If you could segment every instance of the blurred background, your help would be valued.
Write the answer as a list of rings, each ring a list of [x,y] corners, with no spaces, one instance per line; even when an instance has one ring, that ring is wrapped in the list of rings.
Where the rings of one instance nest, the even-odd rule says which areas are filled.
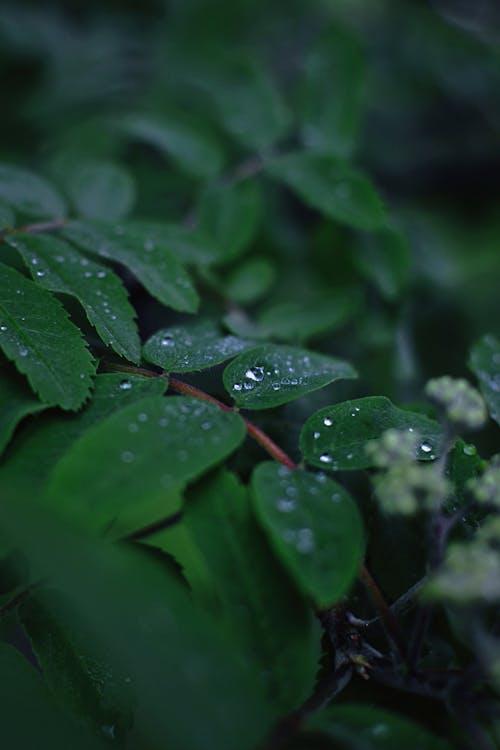
[[[465,375],[468,347],[484,332],[499,333],[500,210],[500,4],[494,0],[292,0],[261,3],[250,0],[62,0],[14,1],[0,4],[0,83],[3,103],[0,119],[0,160],[27,165],[62,184],[71,165],[81,159],[103,159],[125,165],[135,181],[135,216],[189,224],[214,174],[253,166],[253,160],[298,146],[318,149],[353,162],[371,176],[387,205],[398,240],[353,231],[309,209],[286,191],[263,182],[262,217],[245,257],[265,255],[275,260],[261,297],[250,295],[250,308],[265,318],[269,301],[300,300],[308,284],[359,295],[356,313],[341,315],[328,333],[311,326],[312,345],[351,356],[363,373],[362,394],[380,392],[401,399],[414,400],[426,378],[442,373]],[[145,336],[165,321],[165,313],[157,310],[136,290],[135,303]],[[149,115],[164,117],[171,124],[168,154]],[[294,338],[281,329],[274,316],[276,339]],[[229,316],[229,326],[237,330],[239,324]]]

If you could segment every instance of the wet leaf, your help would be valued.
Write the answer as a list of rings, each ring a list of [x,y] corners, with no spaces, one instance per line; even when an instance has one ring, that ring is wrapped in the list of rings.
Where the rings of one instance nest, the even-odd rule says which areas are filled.
[[[19,371],[26,375],[31,386],[44,402],[50,405],[58,405],[65,409],[77,410],[88,396],[95,371],[91,355],[78,328],[71,323],[63,306],[49,293],[8,266],[0,265],[0,346],[8,358],[14,361]]]
[[[29,171],[19,167],[7,164],[0,163],[0,198],[17,211],[23,214],[37,218],[62,218],[66,213],[66,206],[63,199],[56,190],[48,181]]]
[[[350,364],[342,360],[292,347],[269,344],[264,344],[240,355],[226,367],[223,376],[225,388],[235,400],[238,406],[253,409],[263,409],[275,407],[288,402],[337,380],[357,377],[356,371]]]
[[[389,429],[408,430],[419,436],[420,444],[415,457],[421,460],[433,460],[439,453],[439,446],[442,436],[441,428],[438,423],[423,415],[397,408],[390,400],[384,397],[367,397],[347,401],[321,409],[308,418],[302,429],[300,440],[302,454],[308,463],[326,470],[352,470],[369,468],[374,465],[372,457],[366,452],[366,444],[371,440],[378,439],[384,431]]]
[[[350,588],[357,574],[364,550],[362,522],[359,512],[353,500],[342,486],[322,474],[313,474],[299,470],[293,471],[275,463],[268,462],[259,465],[254,472],[252,482],[257,516],[272,546],[303,592],[311,597],[319,608],[332,606]]]

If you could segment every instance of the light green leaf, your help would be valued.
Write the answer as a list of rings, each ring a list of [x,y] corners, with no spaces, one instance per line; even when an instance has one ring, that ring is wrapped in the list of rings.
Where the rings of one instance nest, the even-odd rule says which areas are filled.
[[[253,750],[261,745],[270,728],[272,718],[255,671],[248,665],[242,665],[237,653],[214,621],[193,605],[184,589],[160,564],[125,546],[81,536],[70,526],[50,515],[47,508],[29,507],[27,503],[4,496],[0,501],[0,526],[8,534],[12,544],[25,554],[31,567],[67,596],[80,620],[100,636],[108,658],[112,658],[130,678],[135,690],[134,736],[141,748],[174,748],[178,750]],[[29,714],[21,696],[16,696],[13,708],[17,723],[24,724]],[[4,691],[12,691],[12,682],[2,670]],[[73,740],[61,746],[61,750],[78,746],[79,733]],[[11,747],[23,747],[22,743],[13,743]],[[36,742],[24,746],[36,747]]]
[[[452,750],[451,745],[444,740],[432,734],[422,726],[404,717],[374,706],[360,703],[338,705],[316,714],[307,720],[305,729],[313,732],[315,737],[319,733],[334,740],[347,750],[427,750]]]
[[[384,397],[367,397],[362,399],[351,400],[323,408],[309,417],[302,429],[300,440],[301,451],[306,461],[314,466],[330,470],[354,470],[368,468],[374,466],[373,459],[366,451],[368,441],[380,438],[383,432],[389,429],[407,430],[419,437],[419,446],[415,458],[422,460],[432,460],[439,454],[442,432],[439,424],[426,416],[397,408],[390,400]]]
[[[299,92],[299,101],[302,123],[301,131],[304,144],[308,147],[332,154],[339,157],[349,157],[355,148],[358,135],[364,84],[364,62],[356,39],[344,29],[330,28],[320,36],[313,48],[304,60]]]
[[[91,356],[79,331],[69,320],[66,312],[58,300],[13,269],[2,264],[0,268],[0,346],[8,358],[14,361],[19,371],[26,375],[31,386],[44,402],[50,405],[58,405],[65,409],[77,410],[88,396],[95,371]]]
[[[10,646],[0,642],[0,703],[2,707],[2,739],[6,747],[24,749],[40,747],[56,750],[66,750],[70,747],[76,750],[104,750],[108,745],[85,731],[61,711],[53,701],[39,674],[20,653]]]
[[[132,114],[120,117],[118,127],[132,138],[142,141],[156,148],[166,156],[176,161],[181,169],[196,177],[209,178],[219,173],[223,165],[223,154],[215,137],[204,125],[203,129],[199,124],[177,114],[162,115],[164,116]]]
[[[0,363],[0,453],[2,453],[12,436],[16,427],[25,416],[36,413],[46,408],[45,404],[36,399],[21,378],[17,378],[10,368],[6,367],[4,363]]]
[[[259,229],[262,216],[262,204],[261,197],[256,181],[247,180],[231,184],[212,185],[204,192],[199,209],[199,219],[200,227],[212,241],[219,251],[219,259],[221,263],[233,260],[243,253],[252,243]]]
[[[103,648],[99,638],[80,618],[69,600],[54,589],[46,588],[39,591],[23,603],[19,611],[20,620],[29,638],[45,681],[50,691],[63,710],[73,713],[75,718],[87,726],[89,730],[105,739],[123,740],[124,734],[132,723],[133,689],[127,674],[122,672],[113,659]]]
[[[66,206],[64,200],[50,183],[30,171],[8,164],[0,163],[0,198],[20,213],[39,218],[62,218],[66,212]]]
[[[11,207],[7,203],[0,199],[0,230],[7,228],[12,228],[15,223],[15,214]]]
[[[495,336],[488,334],[480,339],[471,350],[469,358],[469,367],[479,380],[480,388],[488,407],[489,412],[492,418],[500,425],[500,342]]]
[[[218,328],[213,324],[207,321],[201,321],[195,323],[163,329],[155,333],[145,344],[143,354],[145,360],[159,366],[168,372],[188,372],[210,368],[227,360],[252,347],[254,343],[232,336],[222,336]]]
[[[126,376],[119,374],[97,374],[92,397],[78,414],[43,415],[32,422],[21,431],[9,447],[0,470],[0,491],[14,490],[19,494],[24,493],[35,496],[40,494],[50,472],[59,459],[67,452],[78,437],[91,427],[120,409],[148,396],[161,396],[169,385],[165,377],[153,379],[135,375]]]
[[[236,62],[208,61],[204,67],[192,76],[192,82],[207,95],[209,106],[213,109],[221,124],[230,134],[247,148],[257,151],[265,150],[286,134],[290,123],[290,115],[278,90],[264,69],[254,60],[240,58]]]
[[[62,231],[64,237],[79,247],[93,254],[119,262],[128,268],[151,294],[168,307],[184,312],[196,312],[199,299],[189,276],[183,266],[172,253],[165,249],[139,242],[133,233],[129,234],[120,226],[113,228],[105,225],[87,222],[69,222]]]
[[[173,554],[181,565],[196,600],[216,613],[221,629],[225,627],[228,638],[237,642],[248,665],[257,665],[271,703],[282,712],[294,709],[311,693],[314,685],[320,653],[320,636],[311,611],[271,552],[253,516],[247,491],[233,474],[221,472],[196,489],[188,499],[181,523],[151,541]]]
[[[263,310],[258,317],[258,325],[266,335],[284,341],[301,342],[314,336],[334,330],[349,321],[359,308],[360,298],[356,290],[342,292],[333,290],[327,295],[319,295],[315,298],[308,300],[283,302],[271,305]]]
[[[349,363],[335,358],[292,347],[270,344],[264,344],[240,355],[226,367],[223,376],[225,388],[235,400],[238,406],[253,409],[263,409],[275,407],[293,400],[339,379],[348,379],[357,377],[357,373]]]
[[[75,206],[78,215],[84,218],[111,222],[123,219],[130,211],[135,201],[135,186],[131,176],[125,169],[111,162],[88,160],[73,166],[67,179],[68,192]]]
[[[400,233],[393,229],[384,229],[378,232],[360,235],[354,258],[356,264],[365,277],[372,281],[384,297],[389,300],[394,300],[403,292],[409,280],[410,266],[410,250],[406,238]]]
[[[266,294],[275,281],[276,273],[276,269],[273,263],[267,258],[263,256],[254,256],[238,265],[238,267],[227,276],[224,286],[224,291],[230,299],[240,304],[248,304],[254,302]]]
[[[323,474],[313,474],[299,470],[293,471],[276,463],[266,462],[258,466],[254,472],[252,482],[257,515],[275,551],[292,575],[303,592],[311,597],[319,608],[332,606],[346,593],[355,580],[364,551],[362,522],[357,506],[344,488]]]
[[[109,269],[88,259],[65,241],[46,235],[19,233],[5,240],[21,254],[35,281],[41,286],[51,291],[68,294],[78,299],[84,308],[90,321],[105,344],[112,347],[119,355],[136,363],[140,361],[140,341],[135,320],[135,312],[129,303],[127,294],[119,278]]]
[[[244,421],[235,413],[222,411],[213,404],[191,397],[150,397],[134,403],[105,419],[82,435],[56,466],[49,482],[48,495],[51,503],[87,526],[96,529],[104,529],[114,522],[112,533],[121,535],[138,523],[144,525],[179,509],[180,500],[178,490],[232,453],[244,439],[246,433]]]
[[[288,154],[271,160],[265,168],[269,175],[284,183],[308,205],[336,221],[360,229],[372,230],[383,226],[386,220],[383,204],[373,185],[367,177],[348,163],[329,156],[303,151]]]

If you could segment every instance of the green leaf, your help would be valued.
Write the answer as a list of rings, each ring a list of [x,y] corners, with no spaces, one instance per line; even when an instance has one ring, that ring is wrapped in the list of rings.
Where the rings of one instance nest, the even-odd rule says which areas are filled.
[[[143,354],[145,360],[159,366],[168,372],[188,372],[210,368],[227,360],[252,347],[254,343],[232,336],[222,336],[218,328],[209,321],[200,321],[190,324],[163,329],[155,333],[145,344]]]
[[[330,28],[320,36],[313,48],[304,60],[299,92],[302,140],[307,147],[342,157],[349,157],[355,148],[358,135],[364,85],[364,63],[357,40],[344,29]]]
[[[214,136],[206,127],[177,114],[171,113],[165,116],[132,114],[121,117],[118,124],[119,129],[131,137],[144,142],[176,161],[180,168],[195,177],[204,178],[210,178],[219,173],[223,165],[223,155],[218,142]]]
[[[240,304],[247,304],[252,303],[266,294],[274,283],[276,275],[276,269],[273,263],[269,259],[264,256],[254,256],[238,265],[238,267],[227,276],[225,280],[224,291],[231,300]]]
[[[451,750],[451,746],[444,740],[432,734],[422,726],[404,717],[368,704],[343,704],[328,709],[316,714],[307,720],[305,728],[315,734],[319,733],[333,739],[347,750],[414,750]]]
[[[37,671],[12,647],[0,642],[0,703],[2,707],[2,739],[6,747],[24,749],[40,747],[56,750],[64,750],[70,747],[76,750],[103,750],[107,745],[85,731],[62,712],[53,701]]]
[[[78,437],[91,427],[116,411],[148,396],[161,396],[167,388],[168,382],[165,378],[152,379],[136,375],[124,376],[120,374],[98,374],[95,379],[95,384],[91,399],[78,414],[43,415],[30,423],[16,436],[16,440],[10,445],[0,470],[0,491],[15,490],[20,493],[39,495],[47,478],[57,461],[67,452]]]
[[[69,222],[62,231],[64,237],[79,247],[93,254],[113,260],[126,266],[152,295],[167,306],[182,312],[195,312],[198,305],[198,296],[186,271],[175,255],[162,247],[150,246],[145,242],[140,243],[134,233],[127,234],[123,226],[113,227],[87,222]]]
[[[488,334],[480,339],[471,350],[469,358],[469,367],[479,380],[480,389],[487,404],[489,412],[492,418],[500,425],[500,341],[492,335]]]
[[[50,183],[29,171],[16,166],[0,163],[0,198],[19,212],[31,216],[41,218],[62,218],[66,213],[66,206],[64,200]]]
[[[356,264],[365,277],[369,279],[387,300],[396,300],[404,290],[409,280],[410,266],[410,250],[406,238],[400,233],[393,229],[384,229],[375,233],[364,234],[359,237],[358,245],[354,257]]]
[[[73,528],[50,516],[46,508],[30,507],[27,503],[4,496],[0,502],[0,525],[8,533],[12,543],[25,553],[31,566],[65,594],[81,620],[100,636],[109,658],[113,657],[134,686],[136,699],[134,735],[140,748],[174,748],[178,750],[231,750],[253,750],[261,744],[270,727],[271,716],[254,669],[242,664],[230,642],[220,632],[217,623],[193,606],[187,594],[177,581],[153,560],[126,547],[80,536]],[[64,748],[77,746],[68,742]]]
[[[47,407],[35,398],[24,382],[2,363],[0,363],[0,453],[2,453],[12,436],[16,427],[26,415],[37,413]]]
[[[76,719],[86,724],[93,733],[120,741],[132,723],[132,707],[134,700],[129,677],[120,671],[113,659],[103,649],[99,638],[79,617],[71,603],[55,589],[44,588],[22,604],[19,613],[20,619],[27,634],[49,690],[62,708],[74,714]]]
[[[121,535],[139,523],[144,525],[178,510],[180,502],[178,490],[232,453],[244,439],[246,433],[244,421],[235,413],[222,411],[213,404],[191,397],[150,397],[134,403],[105,419],[82,435],[56,466],[49,482],[48,495],[51,503],[87,526],[96,529],[104,529],[113,524],[112,534]]]
[[[353,367],[345,361],[293,347],[268,344],[264,344],[240,355],[226,367],[223,376],[225,388],[235,399],[238,406],[253,409],[263,409],[275,407],[288,402],[337,380],[355,378],[357,374]]]
[[[245,59],[240,55],[239,59],[234,61],[208,61],[200,71],[192,76],[192,82],[206,94],[209,106],[214,110],[221,125],[237,140],[250,150],[261,151],[269,148],[288,131],[290,120],[290,115],[279,92],[266,72],[255,60]]]
[[[171,552],[181,565],[196,600],[216,614],[221,628],[226,628],[227,638],[236,640],[248,665],[257,665],[270,700],[280,711],[290,711],[306,699],[313,689],[320,652],[319,633],[310,610],[272,554],[253,516],[247,491],[233,474],[221,471],[206,484],[196,489],[188,499],[181,523],[161,535],[160,540],[153,538],[152,542]]]
[[[8,358],[14,361],[19,371],[26,375],[31,386],[45,403],[72,410],[78,409],[88,396],[95,371],[91,356],[79,331],[69,320],[66,312],[58,300],[13,269],[2,264],[0,268],[0,346]]]
[[[67,179],[68,191],[78,215],[84,218],[111,222],[123,219],[130,211],[135,201],[135,185],[129,173],[121,167],[111,162],[88,160],[73,166]]]
[[[225,262],[233,260],[243,253],[252,243],[259,229],[262,216],[262,202],[257,182],[249,180],[231,184],[211,185],[203,194],[199,210],[199,221],[200,227],[212,241],[219,251],[219,262]]]
[[[458,439],[449,453],[447,457],[446,474],[453,484],[453,503],[456,504],[456,501],[462,502],[468,495],[467,482],[481,474],[484,470],[486,463],[480,456],[475,446]]]
[[[432,460],[439,454],[442,432],[439,424],[426,416],[397,408],[390,400],[384,397],[368,397],[351,400],[323,408],[309,417],[302,429],[300,440],[301,451],[306,461],[314,466],[331,470],[353,470],[373,467],[373,460],[366,451],[366,444],[371,440],[378,439],[387,429],[409,430],[419,436],[420,442],[415,457],[421,460]]]
[[[201,266],[211,264],[220,259],[220,249],[215,246],[212,239],[208,237],[198,228],[190,229],[183,226],[167,222],[140,220],[132,220],[122,224],[123,232],[135,245],[143,248],[149,252],[155,249],[161,253],[172,254],[183,263]]]
[[[7,203],[0,199],[0,230],[13,227],[15,223],[15,214],[11,207]]]
[[[257,515],[276,553],[293,576],[301,590],[312,598],[317,607],[330,607],[346,593],[355,579],[362,559],[364,548],[362,522],[357,506],[344,488],[323,474],[313,474],[299,470],[293,471],[276,463],[266,462],[258,466],[254,472],[252,480]]]
[[[334,330],[347,322],[355,313],[359,307],[359,294],[354,290],[349,291],[332,291],[328,294],[318,296],[309,300],[283,302],[271,305],[263,310],[258,317],[258,325],[266,335],[285,341],[304,341],[314,336]]]
[[[46,235],[20,233],[6,239],[7,243],[19,252],[36,282],[50,291],[68,294],[78,299],[86,311],[88,319],[95,328],[106,346],[110,346],[121,356],[136,363],[140,361],[140,341],[135,321],[135,312],[128,300],[127,294],[120,280],[109,268],[91,261],[63,240]]]
[[[266,167],[266,172],[272,177],[284,183],[308,205],[336,221],[358,229],[372,230],[383,226],[386,220],[385,211],[380,198],[369,179],[361,172],[357,170],[348,163],[327,155],[320,155],[306,151],[291,153],[271,160]]]

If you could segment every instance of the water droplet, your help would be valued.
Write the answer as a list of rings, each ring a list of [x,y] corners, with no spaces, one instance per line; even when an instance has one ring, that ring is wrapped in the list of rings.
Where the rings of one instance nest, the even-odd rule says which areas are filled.
[[[211,423],[207,421],[208,422],[203,422],[201,425],[202,430],[206,431],[210,429],[211,429]]]
[[[80,264],[83,266],[87,266],[89,264],[89,260],[86,258],[82,257],[80,260]]]
[[[168,419],[163,417],[158,420],[158,422],[159,426],[164,427],[168,425]]]
[[[340,502],[341,498],[340,494],[338,493],[333,493],[331,497],[332,502],[336,503]]]
[[[278,474],[281,478],[290,477],[292,472],[291,469],[283,465],[281,465],[278,470]]]
[[[96,275],[97,275],[97,278],[102,279],[106,277],[106,272],[103,270],[99,271],[98,271]]]
[[[32,258],[31,261],[32,265],[38,265],[38,261],[39,262],[37,258]]]
[[[174,346],[175,343],[173,339],[173,335],[169,333],[167,333],[162,336],[161,341],[161,345],[164,346]]]
[[[410,427],[408,428],[408,432],[414,432],[414,428]]]
[[[248,381],[244,383],[244,389],[247,390],[252,390],[254,387],[254,383],[250,381]]]
[[[119,388],[122,390],[128,390],[132,388],[132,383],[128,380],[122,380],[120,383]]]
[[[45,276],[45,272],[41,270],[40,270],[36,272],[36,276],[38,277],[42,277]]]
[[[58,255],[55,257],[56,262],[61,263],[63,263],[65,260],[64,256]]]
[[[121,455],[121,458],[122,462],[126,463],[130,463],[134,461],[135,456],[133,452],[129,451],[123,451]]]
[[[20,347],[18,351],[18,353],[20,357],[24,357],[27,356],[28,352],[28,349],[24,347]]]
[[[347,460],[352,460],[353,456],[353,452],[352,454],[351,452],[346,455]]]
[[[273,382],[272,384],[272,388],[275,392],[276,391],[280,390],[280,383],[276,382]]]
[[[323,420],[323,424],[328,427],[333,425],[333,420],[327,417],[326,416]]]
[[[148,419],[148,415],[145,413],[139,413],[137,419],[141,422],[146,422]]]
[[[280,498],[277,502],[277,509],[281,512],[285,513],[292,512],[295,508],[295,501],[290,499],[284,498]]]
[[[146,240],[144,243],[144,249],[149,252],[153,250],[154,248],[154,242],[151,240]]]
[[[237,391],[241,391],[242,389],[242,385],[239,383],[235,383],[233,386],[233,390]]]
[[[475,446],[471,444],[463,446],[463,453],[468,456],[472,456],[476,454],[477,450]]]
[[[254,366],[253,368],[249,368],[245,373],[245,377],[256,382],[261,382],[264,377],[264,366]]]
[[[86,271],[84,274],[85,278],[91,278],[93,275],[94,274],[90,271]]]
[[[319,458],[320,462],[325,463],[331,463],[333,459],[332,458],[328,453],[322,453]]]
[[[430,453],[432,450],[432,446],[425,442],[424,442],[420,444],[420,450],[424,452],[425,453]]]
[[[133,422],[131,423],[130,423],[128,427],[128,431],[132,433],[136,433],[138,430],[139,429],[137,424]]]
[[[316,431],[313,434],[313,439],[318,440],[320,436],[320,432]]]
[[[302,554],[308,554],[312,552],[314,548],[314,535],[311,529],[307,528],[301,528],[298,532],[296,547],[298,551]]]
[[[0,327],[0,331],[4,332],[5,331],[7,330],[7,326],[5,325],[1,325]]]

